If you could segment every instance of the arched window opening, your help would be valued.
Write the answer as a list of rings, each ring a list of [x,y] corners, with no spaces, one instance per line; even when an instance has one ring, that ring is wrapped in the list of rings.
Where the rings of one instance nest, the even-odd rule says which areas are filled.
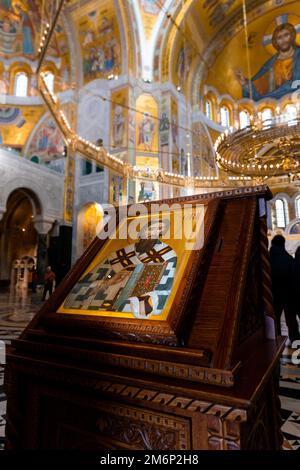
[[[25,72],[21,72],[17,74],[15,78],[14,91],[15,96],[20,97],[26,97],[28,92],[28,77],[26,73]]]
[[[250,119],[249,112],[244,110],[239,113],[240,129],[243,129],[249,126],[250,124]]]
[[[262,112],[262,122],[264,122],[272,120],[273,116],[273,113],[271,109],[269,108],[265,108]]]
[[[281,199],[277,199],[275,203],[276,220],[276,224],[278,228],[285,228],[287,224],[287,219],[286,215],[285,204],[283,200]]]
[[[206,100],[205,103],[205,113],[208,119],[212,120],[213,119],[212,110],[212,102],[210,100]]]
[[[228,107],[224,106],[222,106],[220,110],[221,124],[224,127],[229,127],[230,125],[230,113]]]
[[[284,120],[289,123],[293,123],[297,118],[297,110],[296,106],[290,104],[285,107],[284,118]]]

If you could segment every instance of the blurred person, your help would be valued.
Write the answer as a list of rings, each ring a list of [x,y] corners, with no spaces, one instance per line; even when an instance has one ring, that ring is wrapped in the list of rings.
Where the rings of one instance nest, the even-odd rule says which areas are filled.
[[[52,270],[51,266],[48,266],[46,269],[44,277],[44,288],[42,300],[45,301],[46,299],[47,292],[49,292],[49,298],[52,294],[53,290],[53,286],[55,279],[55,274]]]
[[[285,238],[281,235],[277,235],[272,239],[270,251],[270,258],[272,285],[274,308],[277,327],[277,333],[281,335],[281,315],[284,310],[286,322],[288,329],[288,333],[291,343],[300,337],[296,315],[296,296],[295,273],[295,259],[285,250]]]

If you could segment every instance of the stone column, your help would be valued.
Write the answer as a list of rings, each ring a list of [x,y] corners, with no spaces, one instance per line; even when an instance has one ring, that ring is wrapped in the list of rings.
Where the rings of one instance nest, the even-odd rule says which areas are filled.
[[[38,217],[36,217],[34,221],[34,226],[38,233],[38,239],[37,262],[37,271],[40,284],[43,280],[44,275],[47,264],[47,250],[48,234],[52,227],[54,221],[45,219]]]

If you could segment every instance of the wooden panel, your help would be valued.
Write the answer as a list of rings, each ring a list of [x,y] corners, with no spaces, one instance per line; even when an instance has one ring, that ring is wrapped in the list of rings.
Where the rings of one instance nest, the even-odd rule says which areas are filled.
[[[245,239],[251,237],[252,234],[256,203],[256,199],[241,199],[224,202],[224,209],[223,220],[220,229],[219,242],[212,258],[201,302],[194,322],[191,328],[192,332],[187,343],[189,347],[211,349],[214,354],[221,349],[226,350],[226,345],[235,332],[230,330],[233,325],[229,317],[235,318],[237,314],[236,295],[242,287],[243,273],[247,267],[242,264],[243,256],[246,260],[247,254],[245,250]],[[214,367],[222,367],[222,361],[226,360],[220,356],[213,361]],[[230,332],[221,332],[225,319]],[[220,341],[224,343],[224,347],[220,348]]]
[[[179,343],[166,345],[163,337],[157,337],[155,344],[145,340],[142,332],[137,331],[135,341],[118,335],[120,331],[112,331],[113,337],[104,337],[99,323],[88,318],[71,324],[55,312],[69,291],[101,247],[102,241],[96,239],[53,296],[21,336],[8,350],[5,384],[8,399],[6,441],[6,449],[143,449],[147,450],[224,449],[279,449],[281,444],[278,393],[278,364],[285,342],[284,337],[266,340],[264,332],[264,313],[272,311],[266,240],[266,225],[262,223],[257,210],[257,197],[270,197],[269,191],[264,187],[242,189],[165,201],[175,203],[205,203],[211,207],[207,212],[211,217],[206,227],[205,244],[198,263],[185,284],[188,302],[183,302],[182,314],[173,316],[174,328],[180,330]],[[253,289],[253,277],[261,280],[262,288]]]

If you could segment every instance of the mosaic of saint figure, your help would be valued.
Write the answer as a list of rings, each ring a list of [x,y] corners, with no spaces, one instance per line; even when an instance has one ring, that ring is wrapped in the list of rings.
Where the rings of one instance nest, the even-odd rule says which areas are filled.
[[[242,93],[244,98],[249,98],[252,90],[252,96],[255,101],[265,98],[272,98],[279,99],[288,93],[293,91],[292,85],[295,80],[300,80],[300,47],[296,45],[297,29],[291,24],[286,22],[278,25],[275,29],[272,36],[272,45],[278,52],[265,63],[254,77],[250,80],[244,76],[241,70],[237,69],[235,72],[236,76],[242,87]]]
[[[153,315],[160,315],[170,295],[175,277],[177,258],[175,251],[160,239],[169,229],[169,220],[163,220],[153,222],[144,226],[140,232],[138,241],[112,253],[101,263],[83,277],[75,286],[67,298],[63,307],[67,309],[77,309],[95,311],[114,311],[133,314],[137,318],[148,318]]]
[[[124,137],[125,125],[125,121],[123,109],[119,104],[115,108],[113,123],[113,145],[116,146],[120,146],[124,145],[124,141],[123,143]]]
[[[154,132],[155,126],[153,120],[149,115],[148,113],[144,113],[143,118],[139,126],[139,134],[138,145],[144,145],[145,149],[150,151],[151,149]]]

